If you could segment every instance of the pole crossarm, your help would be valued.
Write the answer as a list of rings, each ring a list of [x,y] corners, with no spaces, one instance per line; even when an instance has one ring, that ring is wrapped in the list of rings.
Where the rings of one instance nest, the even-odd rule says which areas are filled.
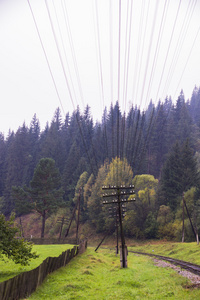
[[[118,199],[116,199],[112,201],[103,201],[103,204],[110,204],[117,203],[115,204],[120,203],[122,203],[133,202],[137,200],[134,198],[130,200],[123,199],[122,198],[119,202]]]
[[[125,189],[130,189],[134,188],[134,185],[127,186],[123,185],[119,186],[114,186],[108,185],[110,186],[102,186],[102,190],[113,189],[117,190],[116,189],[118,190]]]

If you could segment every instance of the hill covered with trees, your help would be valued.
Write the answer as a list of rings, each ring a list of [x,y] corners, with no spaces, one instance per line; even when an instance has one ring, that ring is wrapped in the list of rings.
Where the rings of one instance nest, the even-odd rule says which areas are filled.
[[[95,122],[90,114],[90,107],[86,107],[83,113],[77,108],[70,116],[69,112],[63,120],[59,107],[55,112],[50,124],[47,124],[44,130],[40,130],[40,123],[35,114],[29,127],[24,123],[16,132],[10,131],[7,137],[0,135],[0,211],[7,216],[16,208],[16,200],[13,194],[13,187],[29,187],[34,175],[34,171],[41,158],[52,158],[59,173],[63,196],[62,207],[73,209],[77,191],[77,185],[84,187],[82,206],[82,222],[88,221],[94,225],[97,231],[106,231],[110,224],[100,205],[101,197],[100,185],[109,177],[117,156],[123,162],[130,177],[127,183],[135,183],[136,201],[130,205],[125,220],[125,230],[127,235],[142,238],[163,237],[176,238],[181,230],[181,205],[183,191],[188,205],[188,209],[198,230],[200,213],[198,213],[200,195],[199,191],[200,147],[200,88],[195,87],[191,99],[186,101],[182,91],[175,104],[169,97],[155,105],[151,102],[146,110],[142,111],[137,107],[131,107],[127,114],[122,113],[117,102],[109,108],[105,108],[101,122]],[[190,238],[192,234],[188,223],[186,237]]]

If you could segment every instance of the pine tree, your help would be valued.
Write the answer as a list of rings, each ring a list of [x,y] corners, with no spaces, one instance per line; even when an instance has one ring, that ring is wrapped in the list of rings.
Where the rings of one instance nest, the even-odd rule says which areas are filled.
[[[30,183],[30,187],[14,187],[13,189],[18,211],[21,214],[25,213],[32,210],[37,212],[42,218],[41,238],[44,238],[45,226],[46,220],[51,213],[56,211],[60,207],[63,205],[63,191],[60,186],[61,186],[61,180],[59,172],[55,165],[55,161],[50,158],[41,158],[34,171],[33,177]]]
[[[162,172],[161,179],[161,188],[164,200],[162,204],[168,205],[173,209],[171,210],[175,210],[177,206],[177,197],[181,195],[183,191],[182,178],[183,166],[181,156],[181,152],[179,143],[176,143],[164,165]]]

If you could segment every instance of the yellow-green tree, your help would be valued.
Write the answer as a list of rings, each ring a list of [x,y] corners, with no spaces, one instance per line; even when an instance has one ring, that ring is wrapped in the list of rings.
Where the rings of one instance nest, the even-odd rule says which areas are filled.
[[[109,185],[113,186],[130,185],[133,179],[133,172],[131,168],[126,159],[121,160],[118,158],[114,158],[110,164],[106,161],[102,167],[99,170],[97,177],[93,186],[91,190],[91,196],[88,200],[89,217],[91,221],[96,227],[97,232],[101,232],[107,230],[111,230],[110,226],[111,222],[108,217],[108,207],[103,206],[103,195],[102,186],[109,186]]]
[[[131,184],[132,182],[133,176],[133,172],[131,167],[128,163],[126,159],[120,160],[122,159],[115,157],[117,158],[113,159],[108,168],[108,173],[105,179],[104,183],[106,186],[111,185],[119,186],[124,185],[126,186]]]
[[[136,198],[135,202],[129,204],[129,208],[127,212],[127,215],[125,219],[125,225],[126,233],[137,238],[155,238],[157,233],[156,208],[156,192],[158,184],[158,180],[154,178],[154,176],[147,174],[139,175],[134,177],[133,183],[135,186]]]

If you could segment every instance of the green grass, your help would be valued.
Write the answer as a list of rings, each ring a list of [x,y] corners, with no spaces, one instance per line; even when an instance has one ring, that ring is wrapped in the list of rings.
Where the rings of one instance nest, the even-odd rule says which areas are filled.
[[[129,247],[129,250],[138,251],[156,254],[160,255],[167,256],[186,261],[200,265],[200,246],[199,244],[198,246],[196,242],[190,243],[183,243],[163,242],[150,242],[148,243],[136,244],[131,247]]]
[[[31,260],[29,266],[22,266],[18,264],[16,264],[11,260],[9,260],[5,258],[5,261],[0,260],[0,282],[4,281],[17,275],[20,273],[31,270],[37,267],[48,257],[55,257],[59,256],[62,252],[67,250],[73,248],[73,245],[68,245],[64,244],[62,245],[34,245],[33,247],[33,251],[36,251],[38,255],[39,253],[39,258]]]
[[[93,250],[96,248],[89,248],[85,253],[73,259],[67,266],[62,268],[47,276],[43,284],[28,299],[34,300],[51,299],[63,300],[64,299],[89,299],[93,300],[112,299],[151,299],[155,300],[160,299],[200,299],[200,290],[196,289],[187,289],[186,286],[190,283],[187,279],[181,276],[173,270],[169,268],[163,268],[155,266],[153,261],[150,257],[140,256],[130,253],[128,256],[128,268],[124,269],[120,268],[119,256],[115,255],[113,250],[109,250],[100,248],[97,253]]]

